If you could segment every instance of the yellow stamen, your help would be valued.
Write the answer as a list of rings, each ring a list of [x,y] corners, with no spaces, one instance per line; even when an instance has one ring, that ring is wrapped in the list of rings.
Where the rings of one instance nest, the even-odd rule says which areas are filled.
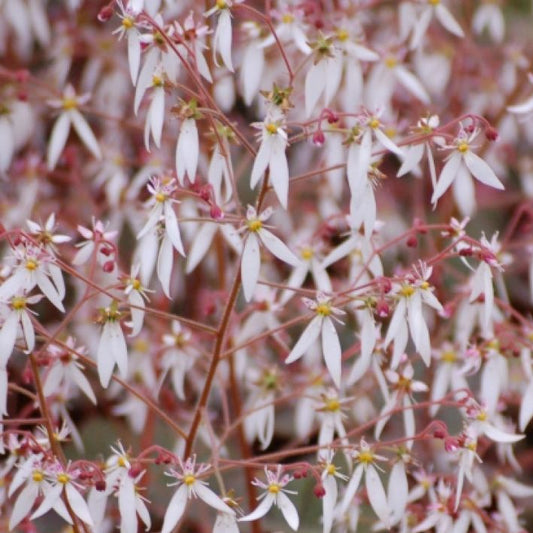
[[[64,98],[62,101],[62,106],[64,110],[69,110],[76,109],[78,105],[77,100],[74,98]]]
[[[21,310],[25,308],[26,306],[26,299],[23,297],[13,297],[11,301],[11,307],[15,310]]]
[[[348,32],[344,29],[338,29],[336,33],[337,39],[342,42],[346,41],[347,40],[349,36]]]
[[[195,476],[191,475],[186,475],[184,479],[184,483],[188,486],[192,485],[195,481],[196,480]]]
[[[125,458],[122,456],[120,456],[117,462],[118,466],[123,468],[127,466],[127,462]]]
[[[159,203],[162,203],[166,201],[167,197],[167,195],[161,192],[157,192],[154,196],[156,201]]]
[[[268,133],[272,134],[272,135],[277,133],[278,129],[278,127],[276,124],[272,123],[268,123],[265,127]]]
[[[224,0],[216,0],[216,7],[219,9],[223,9],[227,7],[226,1]]]
[[[427,290],[430,286],[430,285],[427,281],[423,281],[420,285],[420,288],[424,290]]]
[[[131,29],[134,25],[134,22],[132,18],[130,17],[125,17],[122,21],[122,25],[127,31],[127,29]]]
[[[446,351],[441,354],[441,359],[443,362],[450,363],[454,363],[457,359],[457,354],[452,350],[448,350],[450,351]]]
[[[340,408],[340,402],[336,399],[328,399],[325,403],[325,410],[333,412],[338,411]]]
[[[43,473],[39,471],[34,471],[32,475],[32,480],[38,483],[42,482],[44,478]]]
[[[415,291],[415,289],[410,285],[404,285],[400,290],[400,294],[405,297],[409,297],[413,295]]]
[[[436,6],[440,4],[440,0],[428,0],[428,3],[433,6]]]
[[[366,464],[372,463],[374,461],[374,457],[372,452],[368,451],[364,451],[359,454],[358,458],[359,462]]]
[[[258,232],[262,227],[262,221],[258,219],[252,219],[247,222],[248,228],[251,232]]]
[[[397,60],[396,58],[392,56],[388,56],[385,60],[384,62],[386,67],[393,69],[397,64]]]
[[[289,24],[293,22],[294,21],[294,17],[292,14],[288,13],[287,13],[283,15],[281,21],[285,24]]]
[[[33,259],[29,259],[26,263],[26,269],[30,271],[33,271],[37,269],[38,265],[37,261]]]
[[[458,146],[457,148],[460,153],[464,153],[468,151],[469,150],[469,146],[468,143],[464,142],[461,142]]]
[[[142,285],[140,281],[141,280],[135,279],[133,280],[132,281],[132,288],[137,291],[139,291],[142,287]]]
[[[152,85],[155,87],[159,87],[163,86],[163,81],[161,77],[156,75],[154,75],[152,79]]]
[[[370,127],[373,129],[375,129],[379,127],[380,125],[380,123],[378,119],[374,117],[375,118],[370,119],[368,123],[369,127]]]
[[[69,475],[65,473],[62,473],[57,476],[57,481],[62,484],[65,484],[69,482],[70,478],[70,476]]]
[[[312,258],[314,254],[313,249],[307,247],[302,249],[301,254],[302,259],[308,261]]]
[[[281,488],[279,484],[271,483],[268,488],[268,492],[272,494],[276,494],[280,492]]]
[[[325,316],[329,316],[331,313],[331,307],[329,303],[321,303],[319,304],[318,304],[315,310],[318,315]]]
[[[331,464],[330,464],[326,466],[326,471],[328,475],[333,475],[336,473],[336,469],[335,465]]]

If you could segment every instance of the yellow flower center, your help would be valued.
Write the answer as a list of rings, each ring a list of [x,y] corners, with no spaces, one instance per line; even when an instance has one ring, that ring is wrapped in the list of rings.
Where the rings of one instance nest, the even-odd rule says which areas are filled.
[[[225,0],[216,0],[216,7],[219,9],[223,9],[227,7],[227,4]]]
[[[248,228],[251,232],[258,232],[262,227],[262,221],[258,219],[252,219],[247,222]]]
[[[62,484],[65,484],[69,482],[70,478],[70,476],[69,475],[65,473],[62,473],[57,476],[57,481]]]
[[[273,483],[271,484],[270,484],[268,488],[268,492],[272,494],[276,494],[280,492],[281,488],[279,484]]]
[[[272,135],[276,134],[278,131],[278,127],[276,124],[272,123],[268,123],[265,127],[266,131]]]
[[[420,288],[424,290],[425,290],[429,289],[430,285],[427,281],[423,281],[420,285]]]
[[[26,306],[26,299],[23,297],[13,297],[11,301],[11,306],[13,309],[18,311],[24,309]]]
[[[486,412],[482,411],[476,416],[476,420],[483,422],[487,420],[487,416]]]
[[[366,464],[372,463],[374,461],[374,457],[372,452],[368,451],[362,451],[364,452],[360,452],[358,458],[359,462]]]
[[[285,24],[289,24],[293,22],[294,21],[294,17],[292,14],[288,13],[287,13],[283,15],[281,21]]]
[[[32,475],[32,480],[38,483],[42,482],[44,478],[43,473],[40,471],[34,471]]]
[[[302,249],[301,254],[302,259],[308,261],[312,258],[314,254],[313,249],[307,247]]]
[[[36,270],[38,266],[38,262],[34,259],[28,259],[25,266],[27,270],[32,271]]]
[[[338,411],[340,408],[340,403],[338,399],[328,399],[325,403],[325,410],[332,412]]]
[[[397,64],[397,59],[393,56],[388,56],[385,60],[384,62],[386,67],[393,69]]]
[[[380,126],[380,122],[377,118],[373,117],[373,118],[369,120],[368,124],[372,129],[376,129]]]
[[[190,475],[188,475],[184,477],[184,483],[188,486],[192,485],[195,481],[196,480],[195,476],[188,474]]]
[[[337,39],[342,42],[346,41],[347,40],[349,36],[348,32],[344,29],[338,29],[336,33]]]
[[[132,18],[130,17],[125,17],[122,21],[122,26],[126,29],[130,29],[134,26],[134,22]]]
[[[318,315],[325,316],[329,316],[331,313],[331,307],[329,303],[321,303],[319,304],[318,304],[315,310]]]
[[[326,468],[326,471],[328,475],[334,475],[336,472],[336,468],[334,464],[328,464]]]
[[[436,6],[440,4],[440,0],[428,0],[428,3],[433,6]]]
[[[464,142],[460,142],[457,148],[460,153],[465,153],[469,150],[469,146],[468,143]]]
[[[405,297],[409,297],[413,295],[415,291],[414,287],[413,287],[410,285],[404,285],[400,290],[400,294]]]
[[[441,359],[443,362],[450,363],[454,363],[457,359],[457,355],[453,350],[449,350],[444,352],[441,354]]]
[[[152,78],[152,85],[155,87],[162,87],[163,85],[163,80],[160,76],[154,75]]]
[[[127,466],[127,462],[125,458],[126,457],[120,456],[117,462],[118,466],[123,468]]]
[[[142,287],[142,285],[139,279],[136,279],[132,280],[132,288],[137,291],[139,291]]]
[[[465,447],[471,451],[476,451],[476,443],[474,442],[469,442]]]
[[[78,105],[77,100],[74,98],[63,98],[62,102],[62,106],[64,110],[69,110],[76,109]]]

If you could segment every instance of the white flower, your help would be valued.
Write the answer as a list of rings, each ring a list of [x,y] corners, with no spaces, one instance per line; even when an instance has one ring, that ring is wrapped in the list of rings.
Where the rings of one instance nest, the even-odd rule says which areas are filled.
[[[161,533],[170,533],[174,528],[184,513],[187,502],[193,497],[198,497],[208,505],[219,511],[232,515],[236,514],[225,502],[210,489],[208,488],[207,483],[197,478],[211,468],[206,464],[202,464],[197,469],[195,458],[190,458],[183,462],[178,458],[178,470],[173,469],[166,474],[179,480],[177,483],[172,483],[179,486],[170,501],[164,519]]]
[[[109,385],[115,364],[117,365],[120,373],[123,378],[127,377],[128,358],[126,341],[119,320],[121,314],[117,309],[117,305],[115,301],[110,306],[101,310],[103,326],[97,352],[97,366],[101,384],[105,389]]]
[[[287,144],[287,135],[285,131],[282,127],[283,117],[281,114],[272,112],[263,123],[253,124],[254,127],[261,129],[261,144],[255,158],[251,174],[250,183],[251,187],[254,188],[268,167],[269,171],[269,177],[275,192],[283,208],[287,209],[289,180],[289,173],[288,164],[285,152]]]
[[[136,22],[136,17],[139,12],[128,6],[124,6],[122,2],[117,2],[121,12],[119,16],[121,19],[121,26],[112,32],[114,34],[118,34],[120,40],[126,35],[127,42],[128,60],[130,74],[133,85],[136,85],[139,70],[141,53],[141,43],[139,30],[137,29]]]
[[[186,118],[181,125],[176,147],[175,160],[176,171],[180,185],[183,185],[186,175],[191,183],[195,183],[199,154],[199,142],[197,125],[195,118]]]
[[[78,107],[86,103],[91,98],[89,94],[77,96],[72,86],[68,85],[65,90],[62,99],[58,100],[53,100],[48,103],[52,106],[62,110],[52,129],[48,145],[47,158],[47,165],[49,170],[54,169],[67,140],[70,130],[71,125],[73,126],[81,140],[96,159],[101,159],[101,153],[98,142],[95,137],[90,127],[83,116],[78,110]]]
[[[264,227],[264,222],[271,216],[272,212],[271,208],[266,209],[258,216],[254,207],[248,206],[246,217],[246,225],[244,229],[248,232],[244,245],[241,260],[241,276],[245,300],[251,301],[259,277],[260,265],[260,244],[262,244],[275,256],[279,259],[291,265],[296,266],[301,262],[298,259],[280,239]]]
[[[137,239],[140,239],[152,231],[158,224],[161,218],[164,218],[165,234],[169,238],[172,245],[181,255],[185,256],[185,252],[183,246],[177,218],[172,205],[177,201],[172,198],[172,194],[177,187],[174,179],[167,180],[154,176],[151,179],[147,187],[152,196],[146,203],[144,207],[152,207],[148,219],[143,227],[137,234]]]
[[[500,43],[504,40],[505,26],[505,19],[502,12],[501,7],[492,1],[486,1],[479,5],[472,19],[472,28],[477,35],[481,34],[486,27],[488,33],[494,42]]]
[[[150,135],[153,137],[155,145],[159,148],[161,144],[162,131],[165,115],[165,91],[163,77],[157,70],[152,77],[152,88],[150,104],[145,118],[144,137],[145,150],[150,151]]]
[[[463,129],[459,134],[454,141],[453,146],[454,150],[449,157],[442,170],[432,196],[431,202],[435,205],[438,200],[458,177],[460,173],[461,182],[457,183],[458,190],[458,194],[467,196],[469,199],[473,194],[473,190],[470,176],[472,175],[482,183],[500,190],[505,188],[494,172],[484,160],[471,151],[471,143],[479,135],[479,130],[475,129],[469,136]]]
[[[115,251],[115,245],[110,242],[118,233],[117,231],[106,231],[106,225],[99,220],[93,218],[92,223],[92,230],[78,224],[78,232],[87,240],[76,245],[79,249],[71,262],[75,265],[81,265],[88,261],[96,248],[98,264],[104,264],[110,260]]]
[[[336,386],[340,388],[342,355],[342,350],[336,329],[332,321],[332,315],[344,312],[331,306],[331,298],[319,293],[316,301],[304,299],[304,303],[317,314],[304,330],[285,361],[286,364],[290,364],[301,357],[320,336],[322,349],[324,359],[329,372]]]
[[[345,481],[349,478],[339,472],[336,466],[333,462],[334,452],[328,449],[326,453],[326,457],[323,466],[321,477],[324,493],[322,498],[323,520],[323,533],[330,533],[334,521],[336,504],[337,502],[338,490],[336,477]]]
[[[267,484],[257,479],[253,483],[253,484],[266,490],[259,498],[262,500],[252,513],[240,518],[239,521],[253,521],[261,518],[266,515],[273,505],[276,505],[281,511],[289,526],[296,532],[299,526],[299,518],[297,509],[285,493],[296,494],[296,492],[288,490],[284,488],[293,478],[286,474],[282,476],[282,468],[279,464],[275,473],[265,468],[265,474],[267,478]]]
[[[138,277],[141,264],[137,263],[132,266],[130,276],[126,280],[126,286],[123,292],[127,295],[130,306],[131,321],[128,325],[132,327],[131,337],[135,336],[139,334],[142,328],[144,320],[145,308],[145,302],[148,298],[146,294],[147,290],[142,284]]]
[[[427,4],[417,18],[414,26],[414,30],[411,39],[410,46],[412,50],[419,47],[426,32],[434,14],[443,27],[451,33],[459,37],[464,37],[464,32],[452,14],[440,0],[426,0]]]
[[[391,514],[386,493],[377,470],[373,463],[377,460],[385,460],[385,458],[374,453],[363,439],[360,444],[359,451],[354,452],[353,458],[359,463],[355,469],[346,488],[343,500],[341,506],[341,512],[344,513],[352,503],[352,500],[358,488],[363,475],[365,475],[365,484],[368,497],[373,510],[383,523],[387,529],[390,527]]]

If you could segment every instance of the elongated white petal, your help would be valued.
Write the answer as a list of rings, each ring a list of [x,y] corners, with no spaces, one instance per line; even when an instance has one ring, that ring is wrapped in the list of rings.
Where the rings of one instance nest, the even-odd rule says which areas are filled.
[[[162,241],[157,260],[157,275],[162,287],[164,293],[170,300],[170,285],[173,263],[173,245],[168,236],[165,236]]]
[[[336,386],[340,388],[342,362],[342,351],[339,339],[334,325],[330,317],[325,317],[323,320],[321,330],[323,356],[330,374]]]
[[[165,514],[161,533],[171,533],[183,514],[184,513],[188,498],[188,490],[186,485],[182,484],[175,492],[170,501]]]
[[[96,397],[88,380],[81,370],[77,366],[73,366],[70,370],[71,375],[73,380],[76,384],[84,393],[95,406],[97,403]]]
[[[0,151],[0,172],[5,172],[10,165],[14,151],[14,134],[10,122],[5,118],[0,116],[0,145],[2,148]]]
[[[272,149],[272,140],[268,137],[264,137],[262,142],[256,155],[252,169],[250,183],[251,188],[254,188],[257,184],[268,166],[270,161]]]
[[[5,320],[0,331],[0,366],[4,368],[7,366],[7,362],[13,351],[15,345],[18,323],[18,314],[12,311]]]
[[[399,65],[394,68],[394,73],[400,84],[412,94],[422,102],[427,105],[430,101],[429,95],[424,87],[420,81],[413,73],[409,72],[406,68],[401,65]]]
[[[248,236],[244,245],[241,261],[241,277],[245,299],[249,302],[251,300],[259,277],[260,267],[260,251],[258,238],[254,233],[250,233]]]
[[[91,526],[93,525],[93,520],[86,502],[78,491],[74,487],[71,483],[66,483],[65,489],[66,497],[72,510],[82,521]]]
[[[109,384],[115,363],[115,361],[111,351],[111,337],[112,333],[110,329],[110,325],[107,321],[103,327],[97,353],[97,366],[100,382],[103,388],[107,388]]]
[[[524,431],[529,422],[533,416],[533,381],[531,381],[527,387],[525,392],[522,397],[520,408],[519,419],[519,427],[520,431]]]
[[[312,65],[308,70],[305,81],[305,109],[306,117],[310,117],[318,101],[326,86],[327,79],[326,72],[326,60],[322,60],[317,63]]]
[[[323,533],[330,533],[333,523],[335,506],[337,501],[338,489],[334,476],[328,475],[323,481],[323,485],[326,493],[322,499],[323,517]]]
[[[288,164],[285,152],[285,141],[281,138],[277,138],[272,147],[269,165],[270,173],[270,181],[279,200],[283,208],[286,209],[288,200],[289,176],[289,171]]]
[[[218,513],[215,522],[213,529],[213,533],[239,533],[239,530],[235,516],[227,513]]]
[[[355,469],[345,490],[344,495],[342,502],[340,506],[340,511],[343,515],[348,510],[349,506],[353,504],[353,499],[359,487],[362,477],[364,471],[364,467],[362,463],[359,463]]]
[[[136,84],[139,71],[141,52],[141,46],[139,37],[139,33],[134,29],[129,30],[127,33],[128,61],[130,74],[133,86],[137,85]]]
[[[464,155],[464,161],[467,167],[475,178],[486,185],[502,190],[505,188],[494,172],[484,160],[474,153],[468,150]]]
[[[525,435],[513,434],[505,432],[498,428],[487,422],[488,423],[483,424],[483,430],[484,434],[492,440],[496,442],[503,443],[514,443],[519,441],[525,438]]]
[[[295,506],[285,493],[279,492],[277,496],[276,503],[283,515],[289,526],[295,531],[297,531],[299,526],[299,517],[298,512]]]
[[[30,512],[33,505],[38,495],[38,485],[34,483],[28,483],[20,493],[11,511],[9,522],[9,531],[13,530]]]
[[[181,233],[179,227],[177,218],[171,203],[167,201],[164,206],[165,226],[165,230],[172,244],[177,251],[183,256],[185,256],[185,252],[183,246],[181,237]]]
[[[371,464],[368,464],[365,476],[365,484],[369,500],[372,507],[377,516],[383,523],[387,529],[390,527],[390,512],[385,491],[379,475],[375,467]]]
[[[38,286],[49,301],[62,312],[65,312],[65,310],[60,297],[55,287],[50,280],[44,273],[40,272],[36,272],[36,278]]]
[[[507,110],[512,113],[521,114],[525,114],[529,113],[533,111],[533,97],[520,104],[513,105],[507,107]]]
[[[391,520],[390,525],[392,526],[398,523],[402,518],[406,509],[409,490],[405,468],[405,464],[401,461],[397,461],[394,465],[391,471],[388,483],[388,506],[391,512]]]
[[[378,140],[385,148],[399,156],[403,156],[403,152],[401,148],[396,145],[381,129],[377,128],[373,130],[375,135]]]
[[[101,159],[102,156],[98,142],[86,120],[78,110],[74,109],[68,111],[71,122],[79,137],[87,148],[93,155],[97,159]]]
[[[159,149],[161,142],[161,138],[164,119],[165,103],[165,93],[163,87],[156,87],[153,91],[152,98],[146,119],[155,144]],[[148,151],[149,149],[149,140],[145,138],[145,146]]]
[[[456,177],[460,166],[462,162],[462,157],[459,151],[455,151],[445,164],[441,172],[431,199],[432,204],[435,204],[438,200],[446,191]]]
[[[27,352],[33,351],[35,344],[35,334],[32,322],[28,313],[24,311],[20,315],[20,320],[25,341],[26,341]]]
[[[256,43],[252,43],[247,48],[244,54],[243,61],[241,66],[240,77],[243,88],[243,96],[245,104],[250,106],[259,89],[265,63],[263,48],[259,47]]]
[[[258,233],[260,240],[264,245],[274,256],[288,264],[295,266],[299,266],[300,261],[281,240],[268,230],[261,228]]]
[[[275,499],[275,495],[269,492],[264,499],[260,503],[251,513],[240,518],[238,521],[252,521],[257,520],[265,516],[270,509],[274,503]]]
[[[47,166],[50,171],[54,169],[61,154],[65,146],[69,134],[71,121],[70,120],[70,115],[63,111],[59,116],[54,124],[48,144],[47,155]]]
[[[118,493],[118,501],[119,511],[121,519],[120,524],[120,533],[136,533],[138,529],[138,523],[136,514],[133,510],[135,509],[135,488],[133,479],[128,475],[123,475],[120,482]]]
[[[419,164],[422,159],[424,152],[424,143],[419,144],[411,146],[404,150],[404,158],[403,162],[398,171],[397,176],[398,178],[412,171]]]
[[[234,71],[231,54],[232,44],[232,32],[231,15],[229,9],[224,9],[220,12],[215,37],[215,47],[219,52],[226,67],[232,72]]]
[[[211,246],[215,234],[218,226],[215,222],[205,222],[196,233],[195,237],[188,255],[187,260],[186,273],[192,272],[204,257]]]
[[[436,15],[440,23],[450,32],[459,37],[464,37],[464,32],[459,24],[447,8],[440,2],[435,9]]]
[[[196,495],[208,505],[219,511],[224,512],[230,514],[234,514],[234,511],[217,495],[209,488],[203,483],[199,481],[194,483],[194,491]]]
[[[419,17],[414,27],[410,43],[410,49],[416,49],[421,44],[423,36],[426,32],[432,17],[432,9],[426,8]]]
[[[39,506],[30,517],[31,520],[42,516],[55,506],[58,501],[61,501],[61,494],[63,490],[63,485],[58,484],[50,488],[46,493],[45,497]],[[69,523],[72,523],[72,519],[67,514]]]
[[[145,303],[143,297],[136,291],[132,291],[128,297],[128,301],[133,306],[130,308],[131,318],[131,324],[132,330],[129,336],[137,336],[142,329],[143,325],[145,312],[144,311]]]
[[[316,315],[304,330],[285,361],[286,364],[290,364],[300,358],[319,337],[321,330],[323,318],[322,316]]]

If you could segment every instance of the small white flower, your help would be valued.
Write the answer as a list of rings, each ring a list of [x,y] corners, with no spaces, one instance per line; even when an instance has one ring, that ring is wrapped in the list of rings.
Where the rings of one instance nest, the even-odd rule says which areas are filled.
[[[344,313],[342,311],[332,307],[330,298],[320,293],[315,301],[304,299],[304,303],[317,314],[304,330],[285,361],[286,364],[290,364],[301,357],[320,336],[323,355],[326,365],[335,385],[339,388],[341,379],[342,350],[336,329],[332,320],[332,315]]]
[[[282,466],[278,465],[276,472],[270,471],[265,466],[265,474],[267,478],[267,483],[262,482],[256,478],[253,484],[266,490],[259,498],[262,500],[252,513],[240,518],[239,521],[252,521],[257,520],[266,515],[273,505],[276,505],[281,511],[289,526],[296,532],[299,526],[299,516],[296,508],[285,493],[296,494],[296,492],[288,490],[284,488],[293,478],[286,474],[282,476]]]
[[[432,204],[436,205],[438,200],[458,177],[460,174],[461,182],[457,183],[458,191],[458,195],[465,195],[469,197],[473,196],[473,190],[470,176],[472,175],[479,181],[484,184],[503,191],[504,186],[494,172],[484,160],[471,151],[471,143],[479,135],[479,130],[475,129],[469,136],[463,129],[459,134],[450,148],[454,147],[454,150],[448,158],[441,172],[439,177],[431,199]],[[473,199],[469,202],[472,203]]]
[[[235,516],[235,512],[218,496],[210,489],[208,488],[207,483],[198,478],[210,468],[208,464],[203,464],[197,467],[195,458],[190,458],[183,462],[178,458],[178,470],[172,469],[167,475],[175,477],[178,481],[172,485],[178,485],[177,489],[170,501],[165,515],[162,528],[160,533],[170,533],[174,528],[184,513],[187,502],[193,497],[198,497],[211,507],[217,510]]]
[[[126,280],[126,286],[123,292],[127,295],[130,306],[131,321],[128,325],[132,327],[131,337],[135,336],[139,334],[143,326],[145,311],[145,302],[148,298],[146,294],[147,290],[142,284],[138,276],[141,264],[137,263],[132,266],[130,275]]]
[[[299,265],[300,261],[278,237],[265,228],[264,223],[272,214],[272,208],[265,209],[261,214],[257,215],[255,208],[248,206],[246,217],[246,225],[244,228],[248,233],[244,245],[241,260],[241,276],[245,300],[251,301],[259,277],[260,267],[260,244],[264,245],[271,253],[279,259],[291,265],[295,266]]]
[[[102,309],[102,318],[103,326],[97,352],[97,367],[102,387],[107,388],[111,379],[115,364],[117,365],[120,373],[123,378],[127,377],[128,359],[127,346],[119,320],[121,314],[117,309],[117,305],[115,301],[110,306]]]
[[[268,167],[270,181],[279,200],[284,209],[287,209],[289,180],[289,172],[287,158],[285,152],[287,144],[287,134],[282,127],[284,117],[278,112],[272,112],[263,123],[257,123],[252,125],[261,130],[261,143],[254,162],[251,174],[250,182],[251,188],[255,187]]]
[[[195,183],[199,154],[199,141],[197,125],[195,118],[186,118],[181,125],[176,147],[175,160],[176,172],[180,184],[183,185],[186,175],[191,183]]]
[[[81,140],[96,159],[101,159],[101,153],[99,145],[90,127],[83,116],[78,110],[78,107],[86,103],[91,98],[89,94],[77,96],[72,86],[68,85],[65,90],[62,99],[58,100],[52,100],[48,103],[53,107],[63,109],[53,127],[48,145],[47,158],[47,165],[49,170],[54,169],[66,143],[70,130],[71,125],[73,126]]]

